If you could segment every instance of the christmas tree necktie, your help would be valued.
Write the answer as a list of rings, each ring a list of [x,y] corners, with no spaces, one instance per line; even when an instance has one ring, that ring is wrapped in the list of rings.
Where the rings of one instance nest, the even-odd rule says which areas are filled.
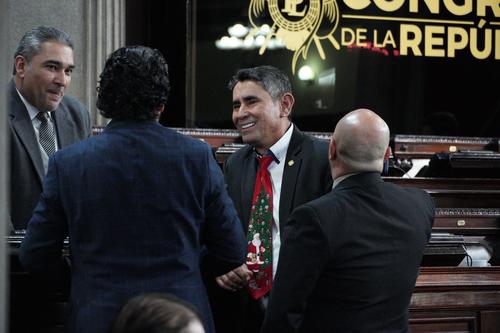
[[[254,299],[258,299],[267,293],[272,288],[272,271],[273,267],[272,262],[272,239],[273,207],[272,202],[273,196],[270,175],[268,167],[273,160],[272,156],[258,157],[259,167],[256,177],[249,224],[247,238],[248,243],[247,250],[247,266],[253,272],[253,276],[248,285],[249,292]]]

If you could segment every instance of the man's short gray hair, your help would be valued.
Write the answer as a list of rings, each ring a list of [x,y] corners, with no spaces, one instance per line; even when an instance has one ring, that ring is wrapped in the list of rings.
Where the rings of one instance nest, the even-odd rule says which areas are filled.
[[[39,54],[41,50],[41,45],[45,42],[53,41],[67,46],[73,49],[73,43],[70,37],[67,33],[56,28],[43,26],[39,26],[25,33],[25,34],[21,39],[14,55],[14,59],[20,55],[29,63],[35,55]],[[16,68],[14,63],[13,75],[16,75]]]
[[[235,86],[238,82],[249,81],[253,81],[260,85],[271,96],[274,101],[285,93],[292,93],[291,83],[287,75],[276,67],[270,66],[257,66],[259,67],[241,69],[233,76],[228,85],[229,90],[233,90]]]

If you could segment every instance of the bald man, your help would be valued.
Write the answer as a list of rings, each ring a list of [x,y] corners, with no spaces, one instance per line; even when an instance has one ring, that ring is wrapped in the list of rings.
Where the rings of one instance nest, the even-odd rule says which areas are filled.
[[[398,187],[381,179],[383,164],[390,156],[389,140],[390,134],[387,124],[375,113],[366,109],[359,109],[349,113],[338,122],[330,142],[329,157],[334,184],[331,192],[294,210],[285,226],[285,236],[262,333],[323,332],[408,332],[409,303],[418,273],[424,249],[430,237],[434,216],[434,205],[430,196],[422,190]]]

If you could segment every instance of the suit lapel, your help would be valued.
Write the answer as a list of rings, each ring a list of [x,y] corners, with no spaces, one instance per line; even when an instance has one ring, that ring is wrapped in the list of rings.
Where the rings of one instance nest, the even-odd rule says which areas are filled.
[[[56,130],[59,147],[59,149],[66,146],[75,141],[73,135],[72,136],[73,123],[69,121],[66,114],[63,109],[59,108],[52,112],[54,119]]]
[[[291,211],[293,206],[297,181],[302,162],[302,156],[301,152],[302,148],[302,143],[304,136],[295,125],[287,152],[282,179],[282,185],[280,199],[279,215],[280,219],[280,235],[283,235],[283,226]]]
[[[15,88],[15,84],[12,80],[9,86],[11,96],[10,101],[9,116],[12,129],[17,136],[24,147],[33,164],[40,181],[42,180],[44,175],[43,164],[37,138],[34,131],[32,123],[27,110],[20,98]]]
[[[246,233],[248,229],[252,201],[254,188],[255,184],[255,179],[257,171],[257,164],[252,150],[251,149],[244,159],[243,168],[241,175],[241,196],[242,200],[239,202],[243,203],[242,208],[242,215],[244,228]]]

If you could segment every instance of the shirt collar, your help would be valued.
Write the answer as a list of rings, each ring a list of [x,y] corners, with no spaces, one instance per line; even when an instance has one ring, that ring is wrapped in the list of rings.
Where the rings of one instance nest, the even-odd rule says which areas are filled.
[[[293,131],[294,127],[292,123],[285,133],[275,144],[271,146],[269,150],[272,155],[274,156],[275,160],[278,164],[286,158],[286,155]]]
[[[16,90],[21,100],[25,106],[27,110],[31,120],[33,121],[33,119],[37,117],[37,116],[40,111],[25,99],[23,95],[22,95],[16,87]],[[47,112],[47,114],[49,115],[49,119],[51,116],[51,111]]]

